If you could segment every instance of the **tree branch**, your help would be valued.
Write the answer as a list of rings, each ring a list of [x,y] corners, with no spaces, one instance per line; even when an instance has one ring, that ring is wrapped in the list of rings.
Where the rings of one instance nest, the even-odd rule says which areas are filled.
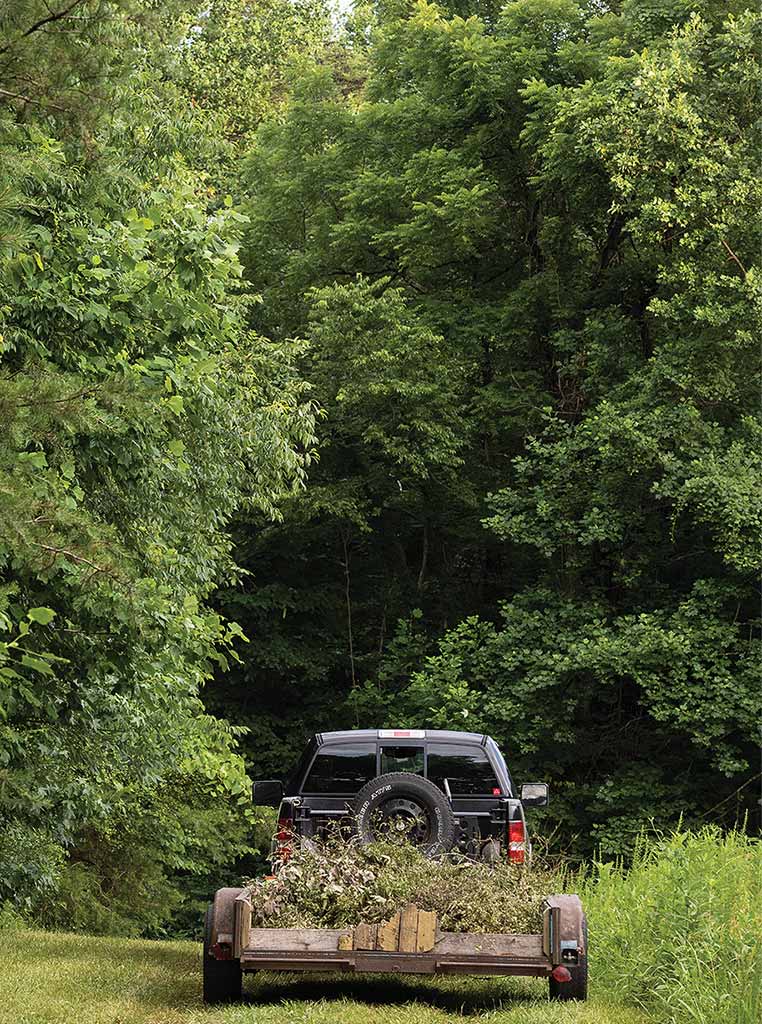
[[[20,407],[34,407],[44,405],[66,404],[75,400],[88,397],[96,393],[100,389],[102,385],[98,384],[90,388],[59,399],[40,399],[36,401],[22,402],[16,404]]]
[[[423,526],[423,537],[421,563],[417,581],[417,591],[420,595],[423,590],[425,579],[428,559],[429,545],[429,537],[428,520],[424,519]]]
[[[77,6],[84,0],[74,0],[69,6],[57,12],[52,12],[46,17],[33,24],[30,28],[20,34],[0,49],[0,55],[4,54],[24,38],[26,38],[46,25],[60,20],[64,18]]]
[[[12,92],[4,89],[0,89],[0,97],[5,97],[11,99],[17,99],[29,104],[64,111],[64,107],[49,101],[38,100],[23,94]]]
[[[340,535],[343,551],[343,564],[345,576],[345,595],[347,618],[348,643],[351,675],[352,689],[354,690],[357,684],[355,666],[352,615],[350,568],[348,545],[348,530],[340,525]]]
[[[109,575],[113,575],[112,571],[104,567],[98,565],[86,557],[77,554],[69,550],[53,546],[43,544],[35,543],[36,546],[57,556],[64,556],[78,563],[87,565],[97,572]]]
[[[733,251],[725,240],[721,238],[721,242],[728,254],[730,259],[734,261],[740,269],[744,277],[747,277],[747,271],[736,254]]]

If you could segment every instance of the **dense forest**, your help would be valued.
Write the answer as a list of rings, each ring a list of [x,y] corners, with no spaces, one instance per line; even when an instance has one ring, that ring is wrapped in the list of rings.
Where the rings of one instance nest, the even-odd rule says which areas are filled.
[[[253,869],[268,841],[268,822],[249,803],[250,778],[285,776],[311,731],[399,724],[487,731],[499,741],[518,780],[548,779],[553,801],[532,819],[553,854],[627,856],[642,827],[760,825],[762,434],[760,363],[760,13],[746,0],[363,0],[338,10],[319,0],[0,0],[0,901],[44,924],[151,936],[190,929],[209,892]]]

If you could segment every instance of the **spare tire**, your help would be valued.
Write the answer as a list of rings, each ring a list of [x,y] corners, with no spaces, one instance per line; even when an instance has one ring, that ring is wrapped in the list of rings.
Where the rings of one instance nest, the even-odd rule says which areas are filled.
[[[431,858],[444,854],[456,845],[458,828],[451,806],[445,796],[434,784],[419,776],[408,773],[389,773],[373,779],[360,790],[352,806],[359,842],[364,845],[388,838],[397,838],[409,841],[419,847],[424,856]]]

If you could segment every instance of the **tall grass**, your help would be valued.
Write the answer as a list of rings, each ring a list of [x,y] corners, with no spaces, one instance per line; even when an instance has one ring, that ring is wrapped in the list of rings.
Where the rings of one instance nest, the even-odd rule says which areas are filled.
[[[738,832],[723,835],[711,828],[692,834],[679,832],[659,841],[640,842],[631,868],[601,863],[579,886],[590,919],[591,975],[595,988],[615,994],[625,1003],[642,1007],[662,1024],[759,1024],[762,1019],[762,843]]]

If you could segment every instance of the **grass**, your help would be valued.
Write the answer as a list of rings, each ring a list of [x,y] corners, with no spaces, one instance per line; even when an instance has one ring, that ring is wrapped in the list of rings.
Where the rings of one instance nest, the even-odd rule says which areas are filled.
[[[19,930],[3,932],[3,970],[0,976],[0,1024],[255,1024],[436,1024],[476,1022],[495,1024],[647,1024],[649,1019],[640,1011],[623,1009],[596,995],[588,1004],[549,1004],[546,982],[529,980],[448,978],[436,979],[327,976],[303,980],[294,976],[255,976],[245,982],[247,1002],[237,1007],[205,1008],[200,1001],[200,945],[187,942],[154,942]]]
[[[444,1024],[457,1021],[496,1024],[759,1024],[762,1014],[762,844],[737,833],[725,837],[709,830],[697,835],[681,834],[640,847],[632,869],[601,865],[578,885],[590,919],[592,996],[587,1004],[549,1004],[545,982],[526,979],[421,978],[256,976],[246,980],[246,1002],[233,1008],[205,1008],[200,999],[200,946],[189,942],[152,942],[25,930],[14,924],[1,929],[3,967],[0,976],[0,1024],[304,1024]]]
[[[578,887],[590,919],[592,948],[602,950],[597,974],[602,987],[624,1002],[649,1010],[660,1024],[758,1024],[762,1019],[762,843],[741,833],[722,834],[709,828],[697,834],[678,833],[659,841],[640,844],[631,869],[599,864],[596,874]]]

